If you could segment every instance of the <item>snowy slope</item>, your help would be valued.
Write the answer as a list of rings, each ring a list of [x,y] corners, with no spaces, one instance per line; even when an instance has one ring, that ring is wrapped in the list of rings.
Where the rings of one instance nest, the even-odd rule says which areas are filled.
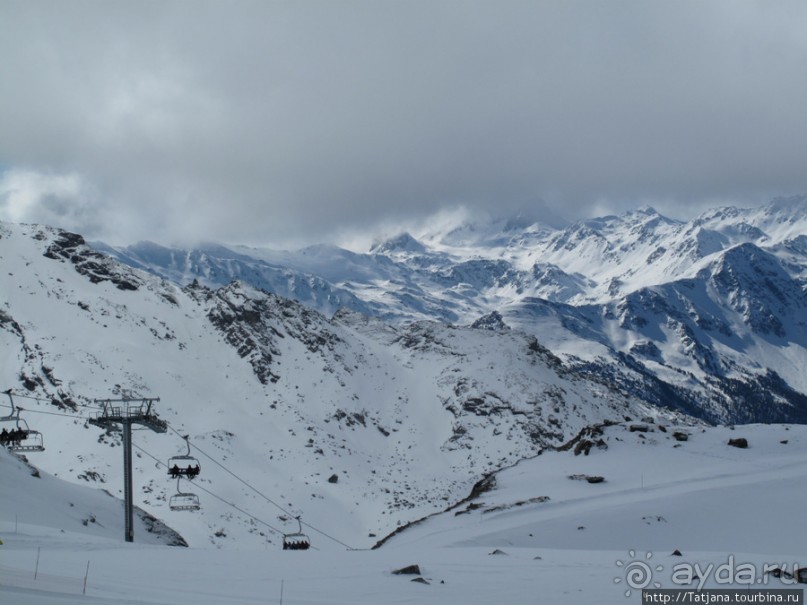
[[[547,452],[490,476],[488,490],[443,514],[430,518],[391,538],[385,546],[415,545],[434,547],[466,546],[624,551],[638,549],[666,555],[679,548],[682,552],[701,551],[769,554],[790,558],[804,556],[802,536],[787,521],[800,518],[805,478],[804,457],[807,452],[807,431],[802,425],[748,425],[733,427],[697,427],[635,422],[624,422],[589,432],[585,438],[601,444],[576,455],[574,449]],[[729,440],[743,438],[749,443],[746,449],[729,446]],[[590,484],[586,477],[601,477],[604,481]],[[764,513],[774,504],[776,515]]]
[[[714,422],[807,421],[807,384],[803,370],[807,357],[807,198],[782,198],[755,209],[716,208],[689,222],[669,219],[648,206],[625,214],[581,221],[559,229],[522,218],[476,222],[446,223],[414,235],[406,233],[378,242],[364,255],[331,246],[314,246],[297,251],[277,251],[240,247],[209,247],[194,251],[173,250],[145,244],[117,250],[103,247],[121,260],[184,284],[196,277],[209,286],[222,286],[237,277],[330,315],[340,306],[396,323],[427,319],[466,325],[497,311],[505,324],[535,335],[555,353],[581,370],[620,386],[626,394],[644,398],[650,403],[674,406]]]
[[[6,541],[14,541],[13,535],[45,535],[59,532],[64,543],[100,543],[111,540],[121,540],[124,534],[123,502],[98,489],[69,483],[50,475],[0,447],[0,475],[2,482],[0,501],[2,536]],[[135,531],[141,543],[186,546],[182,538],[161,522],[137,508],[133,517]]]
[[[803,459],[801,427],[780,425],[701,430],[679,414],[661,410],[668,405],[715,421],[800,419],[804,358],[804,241],[793,205],[707,216],[699,227],[726,237],[725,249],[700,239],[703,256],[670,281],[638,288],[603,303],[570,304],[525,295],[501,306],[495,296],[483,304],[499,308],[468,328],[429,320],[390,323],[349,308],[325,314],[239,281],[215,288],[208,282],[180,286],[97,254],[74,235],[38,226],[0,225],[0,389],[13,388],[26,420],[45,435],[47,451],[28,456],[43,472],[122,496],[120,437],[87,424],[98,397],[159,396],[158,411],[172,426],[167,435],[135,432],[135,503],[183,535],[190,545],[240,551],[230,561],[192,549],[185,560],[139,544],[153,538],[138,524],[136,551],[60,536],[103,508],[93,502],[78,512],[55,510],[53,524],[39,522],[0,565],[6,585],[44,543],[55,576],[72,576],[76,554],[101,549],[99,593],[113,602],[222,602],[226,575],[249,569],[235,591],[244,603],[278,593],[280,578],[308,602],[451,601],[488,602],[497,594],[521,602],[539,587],[560,603],[613,590],[614,563],[632,549],[668,554],[674,547],[715,562],[735,551],[757,560],[798,556],[791,526],[751,516],[775,500],[785,518],[797,518]],[[523,265],[523,254],[504,264],[510,230],[543,242],[552,231],[520,226],[443,235],[455,251],[433,239],[403,238],[379,245],[373,254],[350,257],[356,282],[383,264],[390,290],[366,286],[372,304],[412,298],[425,316],[451,298],[454,314],[482,292],[514,290],[509,271]],[[605,431],[608,450],[593,448],[588,456],[549,451],[497,475],[497,490],[484,494],[464,516],[456,509],[404,531],[375,553],[344,553],[344,546],[369,547],[399,526],[445,509],[465,497],[481,476],[563,443],[592,423],[627,417],[670,428],[641,436],[620,424]],[[180,483],[201,496],[203,507],[198,513],[169,511],[166,500],[177,490],[162,463],[184,450],[183,435],[188,434],[204,470],[195,485]],[[279,532],[294,531],[300,513],[317,549],[304,569],[278,556]],[[420,561],[433,586],[420,586],[387,574],[391,568]],[[337,267],[338,249],[309,249],[307,271],[320,264]],[[156,583],[146,590],[120,572],[141,565]],[[11,603],[40,598],[37,587],[17,583]],[[490,246],[491,258],[471,258],[476,236]],[[585,291],[597,277],[577,276],[563,287]],[[749,437],[749,450],[726,448],[730,434]],[[414,276],[431,272],[436,287],[419,300],[424,283]],[[545,497],[550,500],[484,513],[482,509]],[[112,508],[101,524],[113,528],[117,501],[98,493]],[[691,434],[688,443],[672,441],[674,422]],[[574,474],[602,474],[602,485],[567,478]],[[195,587],[176,580],[174,570],[196,575]],[[119,527],[94,538],[118,542]],[[663,221],[671,233],[695,227]],[[13,510],[0,506],[8,533]],[[448,592],[413,592],[436,587],[445,579]],[[489,557],[493,548],[510,549],[508,557]],[[55,503],[79,501],[76,495],[52,497]],[[37,506],[23,502],[7,506],[37,512]],[[624,602],[620,591],[602,602]],[[3,493],[9,467],[2,467]]]
[[[83,533],[96,530],[80,525],[75,533],[61,533],[49,519],[49,509],[38,506],[16,532],[6,505],[0,511],[0,601],[22,605],[71,605],[80,603],[131,604],[309,603],[314,604],[438,603],[545,602],[561,605],[592,602],[608,605],[636,602],[642,586],[670,588],[748,588],[749,572],[755,588],[790,589],[804,586],[764,572],[778,566],[788,572],[805,565],[802,536],[797,529],[803,495],[807,433],[804,426],[750,425],[734,429],[647,424],[648,432],[630,432],[634,421],[603,428],[602,433],[586,435],[607,445],[575,456],[574,450],[548,452],[495,474],[490,489],[452,509],[405,529],[377,550],[288,552],[275,549],[181,549],[137,543],[129,544]],[[63,502],[65,485],[49,481],[43,501]],[[395,575],[391,571],[417,564],[419,575]],[[746,437],[748,449],[729,447],[729,438]],[[686,584],[684,569],[701,570]],[[602,483],[588,483],[582,476],[603,476]],[[630,576],[630,570],[650,570],[647,576]],[[688,441],[676,440],[674,432],[686,432]]]
[[[169,281],[126,267],[88,248],[78,236],[43,227],[3,225],[0,234],[0,257],[6,270],[0,276],[0,340],[2,385],[14,389],[30,426],[45,435],[46,452],[31,455],[47,471],[71,481],[90,482],[120,497],[122,481],[120,435],[105,433],[86,421],[97,412],[96,398],[159,397],[158,413],[171,424],[167,435],[136,432],[136,503],[180,532],[193,545],[262,547],[296,528],[294,515],[337,539],[326,544],[368,545],[405,522],[441,509],[469,489],[482,474],[534,454],[540,447],[562,443],[587,424],[622,415],[676,417],[609,389],[608,385],[569,372],[536,338],[518,331],[460,328],[430,321],[394,326],[344,309],[330,319],[299,304],[237,282],[216,290],[194,283],[183,289]],[[166,477],[165,460],[183,450],[187,433],[204,470],[193,487],[182,481],[179,489],[197,491],[205,503],[200,513],[170,511],[166,501],[178,487]]]

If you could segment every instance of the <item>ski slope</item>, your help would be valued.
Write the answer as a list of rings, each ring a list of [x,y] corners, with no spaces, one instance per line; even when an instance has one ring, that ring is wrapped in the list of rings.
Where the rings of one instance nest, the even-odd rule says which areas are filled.
[[[218,290],[175,285],[92,252],[79,237],[45,227],[0,225],[0,258],[10,270],[0,273],[0,386],[13,389],[27,423],[45,437],[45,451],[32,457],[43,470],[73,482],[94,484],[122,497],[122,452],[120,436],[89,424],[88,419],[98,412],[96,398],[159,397],[154,410],[171,428],[165,435],[139,430],[134,437],[134,502],[178,530],[191,545],[229,548],[249,542],[256,548],[296,528],[295,515],[354,547],[368,547],[398,526],[438,510],[465,495],[480,475],[534,454],[542,445],[562,443],[587,424],[626,414],[673,414],[610,391],[606,384],[569,375],[535,338],[522,333],[446,326],[432,321],[396,326],[346,310],[329,319],[293,302],[236,282]],[[178,488],[167,476],[166,460],[186,450],[182,436],[187,434],[203,469],[194,487],[180,486],[201,496],[203,509],[194,514],[170,510],[168,501]],[[12,412],[3,395],[0,416]]]
[[[0,602],[18,605],[127,604],[221,604],[283,603],[316,604],[439,603],[637,603],[639,588],[627,585],[626,567],[650,562],[651,580],[665,588],[685,587],[673,580],[673,568],[697,565],[706,572],[686,587],[747,587],[728,571],[749,566],[758,571],[755,587],[790,588],[801,586],[762,573],[774,565],[791,570],[806,558],[800,525],[807,468],[807,427],[794,425],[754,425],[716,428],[664,425],[631,421],[604,428],[601,438],[607,448],[593,447],[588,455],[553,450],[497,473],[493,489],[402,531],[376,550],[318,550],[288,552],[275,547],[234,549],[168,547],[144,542],[122,543],[122,521],[107,520],[103,528],[87,526],[56,511],[65,497],[86,508],[99,492],[48,477],[30,478],[30,470],[0,451],[3,486],[0,507]],[[27,483],[40,481],[42,506],[30,506]],[[393,570],[412,564],[420,565],[420,576],[392,574]],[[748,449],[729,447],[728,439],[746,437]],[[568,477],[602,475],[601,484]],[[15,525],[15,513],[26,510],[25,522]],[[631,432],[631,425],[647,425],[648,432]],[[674,432],[687,432],[688,441],[677,441]],[[429,584],[411,581],[419,576]],[[683,556],[670,556],[678,548]]]

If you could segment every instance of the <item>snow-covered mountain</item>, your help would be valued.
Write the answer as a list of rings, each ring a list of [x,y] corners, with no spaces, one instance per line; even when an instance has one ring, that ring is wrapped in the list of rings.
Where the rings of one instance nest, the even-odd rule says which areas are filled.
[[[644,417],[686,421],[684,417],[614,390],[599,377],[588,377],[565,366],[535,336],[488,321],[473,327],[457,327],[434,321],[393,324],[343,308],[330,318],[296,302],[236,281],[216,289],[194,282],[184,287],[121,263],[88,247],[80,236],[41,226],[1,224],[0,229],[0,350],[3,356],[0,383],[14,392],[30,427],[43,433],[47,450],[29,455],[46,471],[66,480],[94,484],[120,496],[122,485],[120,435],[104,432],[87,422],[98,410],[94,399],[159,396],[158,412],[171,428],[165,436],[146,431],[136,432],[135,504],[179,531],[190,544],[261,546],[298,527],[292,517],[300,514],[322,545],[368,545],[407,521],[440,510],[465,495],[481,475],[566,441],[585,426],[611,418]],[[194,485],[168,480],[164,462],[186,448],[180,436],[187,434],[204,470]],[[205,503],[199,513],[170,511],[166,500],[180,488],[197,492]]]
[[[359,605],[383,603],[485,604],[500,601],[525,604],[539,599],[561,605],[591,602],[614,605],[636,601],[643,588],[732,590],[753,603],[788,599],[781,589],[800,593],[806,579],[802,532],[797,530],[803,507],[807,425],[748,425],[740,427],[682,427],[665,423],[621,422],[587,428],[563,450],[546,452],[486,476],[464,500],[389,537],[379,549],[346,551],[315,548],[304,553],[242,546],[236,549],[174,548],[149,543],[155,536],[138,526],[134,545],[121,541],[122,520],[103,508],[116,501],[99,491],[67,484],[30,469],[0,450],[0,602],[21,605],[77,605],[81,603],[180,605],[256,604],[270,602]],[[597,444],[584,453],[586,442]]]
[[[579,223],[561,230],[523,221],[464,224],[439,232],[405,235],[378,243],[365,255],[323,245],[289,253],[214,246],[188,252],[144,245],[110,255],[87,245],[79,235],[33,225],[0,224],[0,349],[3,355],[0,384],[32,399],[18,398],[28,422],[46,436],[47,451],[33,455],[45,471],[69,480],[95,484],[121,494],[120,438],[88,425],[97,398],[159,396],[159,414],[171,424],[168,435],[137,432],[136,504],[176,529],[192,544],[262,544],[296,528],[295,515],[340,541],[366,546],[407,522],[439,510],[463,497],[482,475],[567,441],[585,426],[612,418],[664,418],[675,422],[807,421],[805,295],[807,246],[804,201],[792,199],[751,210],[720,209],[687,223],[669,220],[651,209]],[[183,449],[187,433],[205,469],[195,487],[206,503],[198,515],[169,511],[166,500],[180,487],[166,478],[165,460]]]
[[[566,302],[526,294],[457,323],[366,312],[394,300],[368,297],[364,311],[342,307],[330,315],[238,280],[219,286],[192,278],[185,286],[119,262],[87,246],[80,236],[41,226],[0,224],[0,390],[11,388],[24,420],[44,436],[46,450],[27,454],[34,468],[0,450],[0,601],[76,604],[87,596],[105,603],[262,603],[272,596],[315,603],[529,601],[537,592],[554,603],[620,603],[641,589],[627,569],[651,562],[652,585],[667,588],[742,588],[748,581],[707,572],[734,561],[767,588],[793,588],[802,548],[797,524],[803,492],[805,426],[779,424],[709,427],[683,412],[716,419],[798,413],[798,361],[804,350],[804,241],[788,218],[781,219],[781,242],[735,241],[664,283],[646,284],[611,300]],[[123,543],[122,495],[121,437],[90,424],[98,398],[158,396],[157,411],[169,424],[168,433],[135,432],[135,545]],[[445,255],[432,240],[403,237],[397,245],[362,256],[322,247],[310,258],[353,258],[354,275],[371,274],[372,260],[393,275],[439,270],[424,257]],[[193,482],[169,480],[164,463],[184,451],[187,434],[203,473]],[[294,531],[299,513],[315,548],[303,554],[279,550],[280,533]],[[468,258],[440,271],[483,283],[484,263],[511,260]],[[171,511],[166,501],[179,488],[199,494],[203,507],[197,512]],[[458,247],[473,237],[501,246],[503,239],[466,226],[450,234]],[[673,566],[702,570],[684,585]],[[414,564],[419,576],[396,575],[391,571]],[[595,278],[576,275],[574,284],[587,288]],[[343,551],[380,544],[375,550]]]
[[[656,404],[679,408],[713,422],[807,421],[807,255],[807,198],[777,199],[757,209],[718,208],[688,222],[670,219],[647,207],[621,215],[581,221],[561,229],[522,219],[459,224],[413,235],[406,233],[377,243],[364,255],[331,246],[316,246],[292,252],[240,247],[207,246],[196,250],[171,249],[145,243],[122,249],[97,246],[120,260],[184,285],[195,279],[214,288],[237,279],[297,301],[330,317],[340,306],[396,324],[425,319],[467,326],[495,312],[501,324],[532,334],[568,364],[629,394]]]

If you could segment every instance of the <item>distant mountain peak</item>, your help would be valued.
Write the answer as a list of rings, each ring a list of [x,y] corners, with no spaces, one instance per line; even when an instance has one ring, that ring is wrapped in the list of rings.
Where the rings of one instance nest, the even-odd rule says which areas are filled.
[[[315,246],[298,251],[240,250],[242,258],[224,250],[155,251],[131,256],[125,261],[179,283],[199,282],[215,289],[237,279],[279,296],[293,299],[329,318],[346,306],[356,315],[339,315],[339,322],[368,333],[378,330],[392,335],[410,322],[427,320],[486,329],[474,332],[525,333],[536,336],[563,359],[577,358],[587,371],[633,375],[625,380],[634,396],[658,402],[673,402],[690,413],[711,419],[769,419],[807,417],[807,407],[798,397],[807,396],[807,381],[800,370],[807,361],[807,323],[804,319],[807,270],[807,197],[780,198],[755,208],[719,207],[703,212],[697,219],[685,221],[665,217],[648,205],[619,214],[582,220],[558,229],[533,221],[534,211],[492,216],[464,213],[434,223],[433,232],[401,232],[375,243],[371,251],[361,254],[330,246]],[[733,409],[725,409],[725,395],[740,391],[751,394],[764,380],[764,368],[775,367],[787,389],[772,385],[769,400],[747,397]],[[274,355],[266,371],[285,377],[277,364],[287,361]],[[367,325],[359,315],[373,317]],[[268,341],[261,351],[272,351]]]
[[[475,329],[483,329],[495,331],[503,331],[510,330],[510,328],[505,322],[499,311],[494,311],[482,317],[480,317],[470,326]]]
[[[389,239],[377,243],[373,245],[370,252],[378,254],[402,252],[417,253],[422,253],[426,251],[426,247],[416,239],[408,232],[403,232]]]
[[[803,213],[807,208],[807,196],[790,196],[788,197],[777,197],[770,201],[765,207],[766,210],[776,212],[797,215],[799,212]]]
[[[653,207],[649,205],[644,205],[639,207],[636,211],[638,214],[653,215],[659,215],[659,212]]]

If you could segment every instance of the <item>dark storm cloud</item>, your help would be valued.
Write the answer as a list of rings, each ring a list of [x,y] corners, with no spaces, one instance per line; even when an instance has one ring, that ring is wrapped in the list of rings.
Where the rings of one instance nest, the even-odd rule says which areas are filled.
[[[674,215],[685,215],[708,203],[758,203],[775,194],[807,192],[807,6],[802,2],[352,2],[6,2],[0,4],[0,81],[5,82],[0,107],[0,217],[59,223],[109,238],[196,238],[267,241],[291,237],[321,239],[334,232],[423,217],[450,206],[507,213],[539,199],[570,217],[652,203]]]

